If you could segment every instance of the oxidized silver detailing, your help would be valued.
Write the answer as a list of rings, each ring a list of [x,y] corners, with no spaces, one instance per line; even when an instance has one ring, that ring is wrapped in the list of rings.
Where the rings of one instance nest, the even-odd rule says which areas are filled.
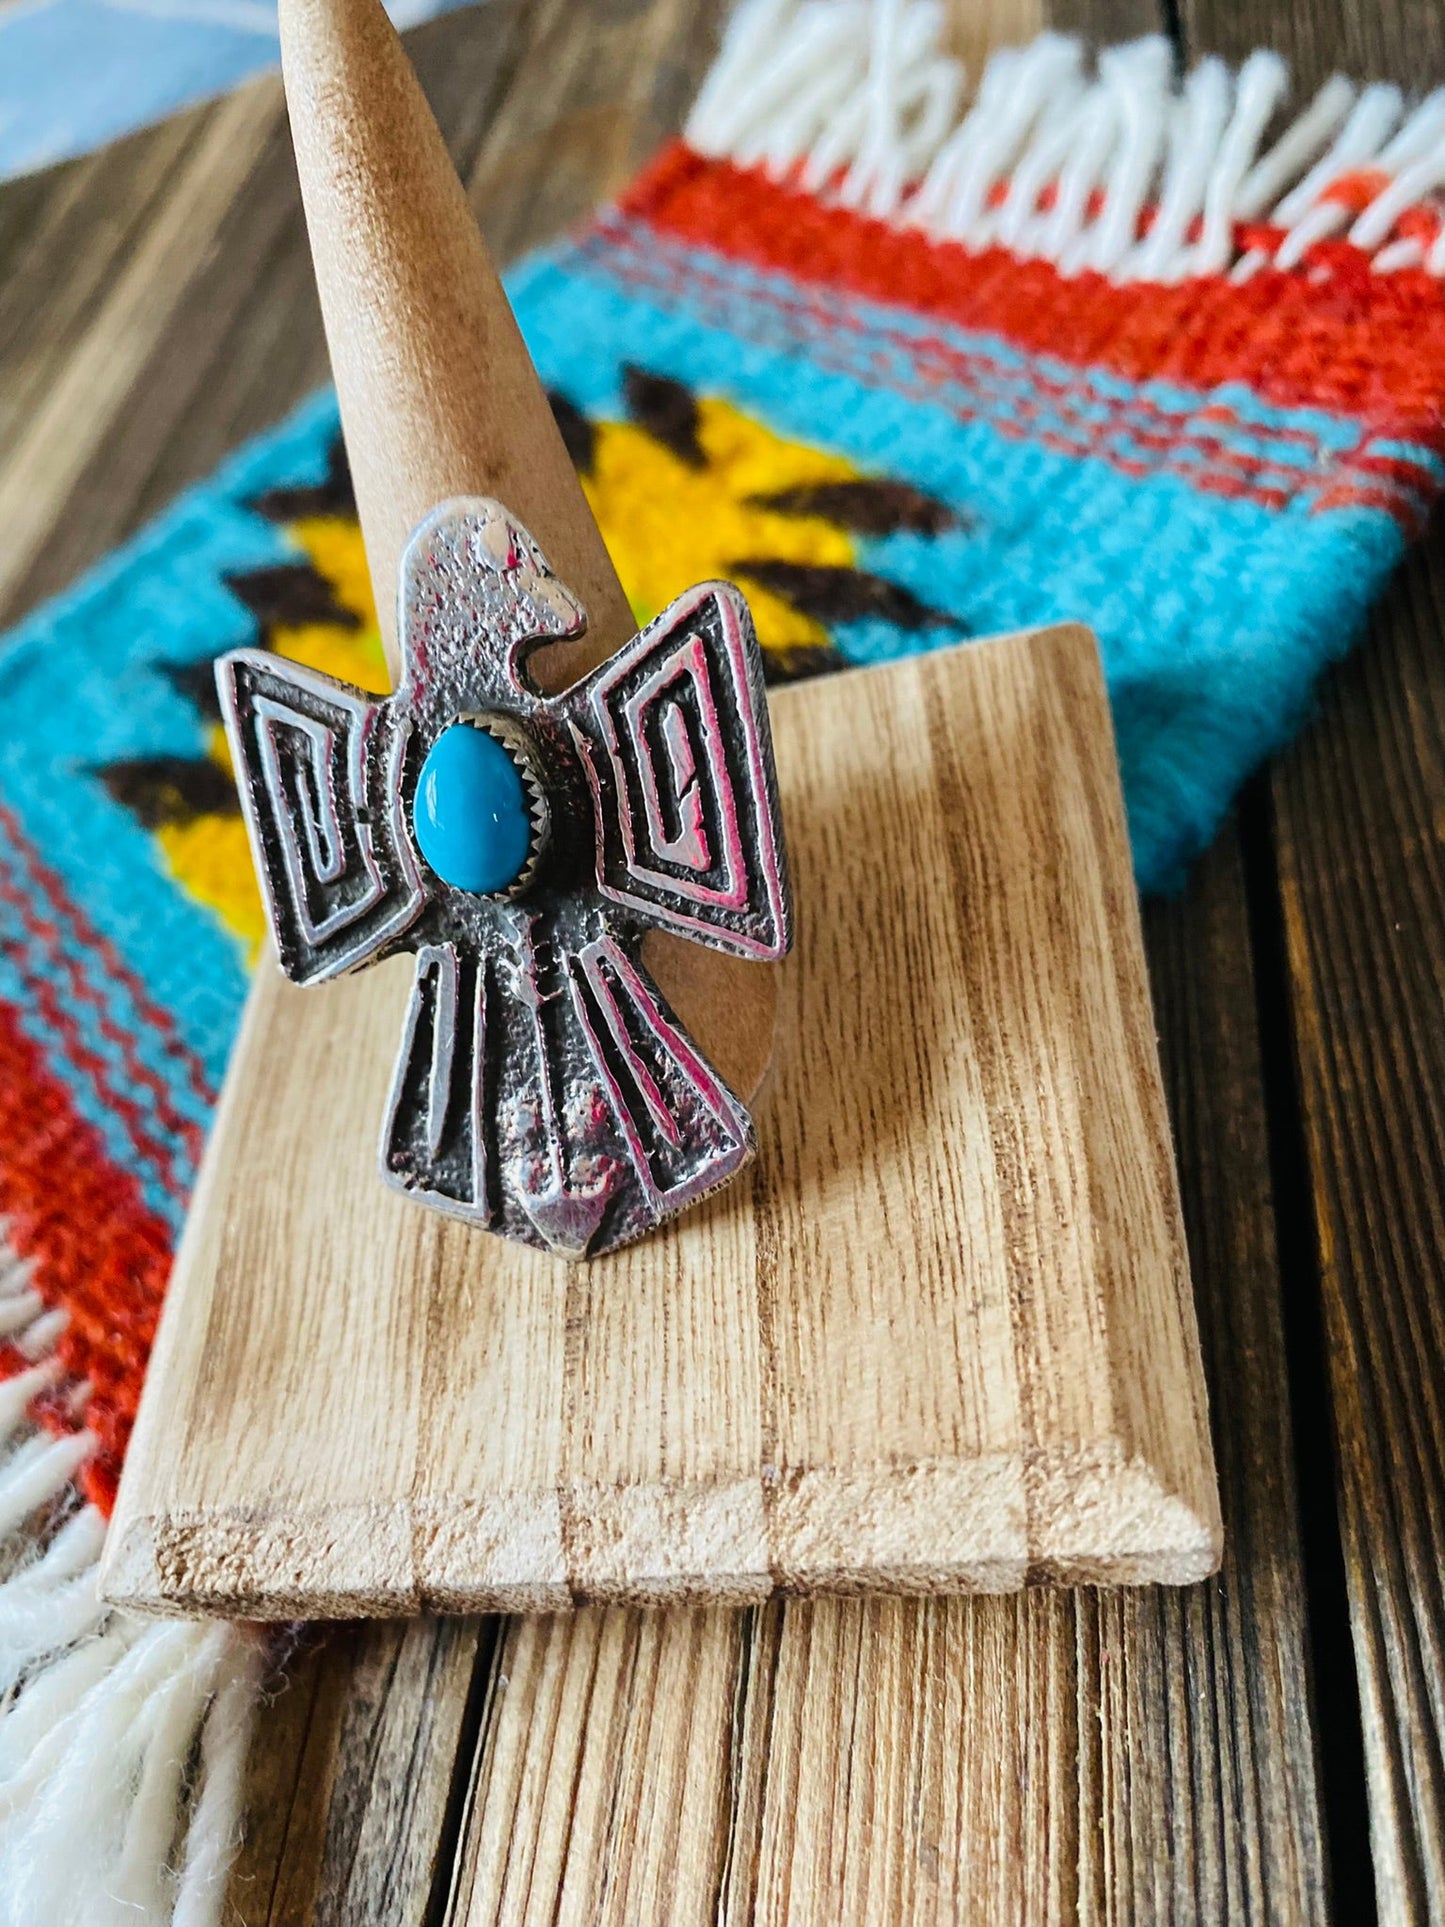
[[[402,684],[384,701],[260,651],[234,651],[216,669],[246,819],[283,968],[296,982],[311,984],[404,949],[415,953],[415,981],[380,1145],[383,1177],[425,1203],[543,1249],[578,1258],[628,1242],[726,1182],[754,1153],[750,1116],[691,1041],[639,960],[644,929],[663,926],[734,954],[776,960],[791,947],[791,908],[758,646],[743,597],[722,582],[691,589],[591,676],[556,698],[541,697],[525,675],[525,657],[540,644],[581,633],[586,618],[525,531],[491,500],[445,503],[412,536],[401,569]],[[515,757],[532,807],[533,850],[523,874],[499,897],[476,896],[441,882],[418,857],[410,824],[416,784],[430,743],[457,720],[489,729]]]
[[[400,715],[383,729],[375,700],[327,676],[261,652],[240,651],[221,659],[216,671],[223,716],[238,769],[240,797],[272,930],[285,973],[301,984],[318,983],[368,961],[414,922],[423,905],[422,882],[402,810],[400,777],[410,726]]]

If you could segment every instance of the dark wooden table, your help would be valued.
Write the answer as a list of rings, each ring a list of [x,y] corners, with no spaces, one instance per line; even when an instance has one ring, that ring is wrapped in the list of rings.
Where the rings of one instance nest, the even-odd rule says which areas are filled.
[[[1445,661],[1445,547],[1438,524],[1401,572],[1359,654],[1331,678],[1302,741],[1254,783],[1182,900],[1149,907],[1148,937],[1211,1389],[1229,1542],[1222,1577],[1188,1592],[1048,1594],[931,1606],[800,1604],[734,1616],[595,1614],[549,1623],[435,1621],[327,1629],[292,1653],[254,1754],[251,1831],[232,1894],[246,1923],[480,1927],[483,1922],[1038,1922],[1421,1923],[1445,1919]],[[269,81],[96,156],[0,190],[0,619],[52,593],[327,374],[278,86]],[[715,42],[715,0],[492,0],[414,33],[412,49],[490,240],[502,258],[548,236],[618,186],[683,114]],[[1445,80],[1445,8],[1429,0],[1072,0],[1052,15],[1104,37],[1163,28],[1190,54],[1279,46],[1305,89],[1333,68],[1425,86]],[[1032,30],[1032,0],[996,0],[965,23],[968,40]]]

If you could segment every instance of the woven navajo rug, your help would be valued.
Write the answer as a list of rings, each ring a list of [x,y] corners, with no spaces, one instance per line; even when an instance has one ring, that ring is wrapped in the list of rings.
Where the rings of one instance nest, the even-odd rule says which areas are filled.
[[[613,209],[511,277],[515,306],[640,622],[697,579],[730,576],[746,589],[774,678],[814,675],[1035,623],[1080,617],[1098,632],[1108,673],[1140,885],[1168,888],[1215,830],[1242,778],[1298,724],[1321,666],[1344,650],[1441,484],[1445,387],[1445,102],[1335,80],[1291,122],[1283,64],[1260,54],[1235,73],[1209,60],[1176,86],[1165,42],[1145,40],[1097,59],[1054,35],[995,57],[967,114],[933,4],[820,7],[748,0],[687,128]],[[99,1604],[94,1574],[165,1284],[263,925],[211,685],[214,656],[252,641],[372,688],[384,673],[333,403],[322,397],[232,462],[0,647],[0,698],[21,723],[0,748],[0,1922],[206,1922],[218,1918],[262,1648],[240,1630],[132,1623]]]

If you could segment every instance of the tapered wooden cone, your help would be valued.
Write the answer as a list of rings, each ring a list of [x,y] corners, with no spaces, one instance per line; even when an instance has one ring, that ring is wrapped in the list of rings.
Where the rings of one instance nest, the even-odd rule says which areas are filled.
[[[554,569],[584,602],[590,618],[589,657],[609,653],[636,627],[433,116],[394,29],[378,0],[280,0],[281,46],[295,151],[327,338],[384,643],[395,670],[397,563],[409,532],[443,498],[484,493],[502,501],[541,542]]]
[[[588,610],[589,630],[579,642],[554,648],[535,665],[540,680],[560,689],[628,639],[636,625],[433,117],[381,0],[279,0],[282,61],[295,150],[323,317],[384,646],[394,676],[397,670],[397,562],[411,530],[440,500],[481,493],[504,503],[539,541],[552,567]],[[648,940],[647,959],[682,1020],[734,1088],[750,1097],[770,1056],[776,991],[774,970],[655,935]]]

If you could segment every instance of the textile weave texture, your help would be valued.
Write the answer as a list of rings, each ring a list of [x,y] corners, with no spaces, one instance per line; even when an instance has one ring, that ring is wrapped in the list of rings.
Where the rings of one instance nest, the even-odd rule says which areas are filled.
[[[1345,650],[1440,484],[1445,311],[1440,282],[1419,268],[1379,275],[1358,247],[1325,238],[1294,267],[1144,286],[928,238],[677,143],[581,235],[523,264],[509,283],[524,330],[640,622],[697,579],[726,575],[747,592],[774,677],[819,674],[1055,619],[1084,619],[1099,635],[1111,693],[1138,877],[1146,891],[1171,887],[1216,828],[1242,778],[1298,724],[1321,666]],[[322,396],[236,458],[0,648],[0,700],[10,721],[0,758],[0,1217],[56,1340],[62,1374],[44,1396],[52,1428],[89,1427],[101,1444],[80,1475],[88,1497],[109,1511],[170,1265],[263,923],[215,707],[210,664],[219,652],[254,642],[373,688],[384,674],[332,399]],[[0,1341],[0,1374],[15,1374],[35,1357],[30,1342]]]

